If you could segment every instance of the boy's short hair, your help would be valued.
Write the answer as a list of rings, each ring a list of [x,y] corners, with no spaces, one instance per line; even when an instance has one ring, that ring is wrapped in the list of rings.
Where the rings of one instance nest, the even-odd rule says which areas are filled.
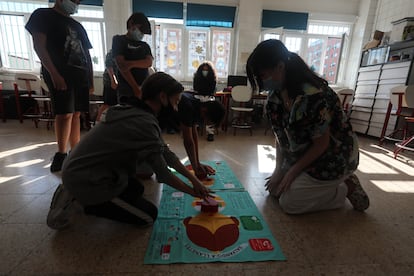
[[[142,93],[142,100],[149,100],[157,98],[160,93],[162,92],[166,93],[168,97],[178,94],[183,92],[184,88],[181,83],[168,74],[163,72],[156,72],[146,78],[142,85],[141,89]]]
[[[128,18],[127,23],[127,30],[132,25],[138,24],[141,25],[140,30],[145,34],[151,34],[151,26],[149,21],[145,14],[141,12],[137,12],[135,13],[134,13]]]
[[[223,120],[225,113],[225,109],[224,107],[220,102],[216,101],[208,101],[206,102],[202,102],[201,105],[202,108],[205,108],[205,115],[207,120],[208,120],[217,127],[219,127],[219,126]]]

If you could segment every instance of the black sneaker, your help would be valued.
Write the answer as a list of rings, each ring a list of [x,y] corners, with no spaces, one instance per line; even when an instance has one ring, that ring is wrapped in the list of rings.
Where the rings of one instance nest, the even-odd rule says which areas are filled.
[[[208,134],[207,137],[207,141],[211,141],[209,142],[214,141],[214,134]]]
[[[80,210],[80,205],[77,205],[77,203],[71,194],[64,188],[62,184],[60,184],[55,191],[52,200],[47,218],[47,225],[51,228],[57,230],[65,229],[73,223],[73,219],[76,214],[78,209]]]
[[[351,174],[344,182],[348,185],[353,185],[354,187],[353,192],[348,195],[347,196],[347,197],[351,203],[355,210],[362,212],[366,210],[369,207],[370,203],[368,195],[366,193],[362,187],[358,178],[355,174]]]
[[[61,171],[62,167],[64,161],[67,156],[67,153],[64,153],[56,152],[53,158],[53,160],[50,169],[52,173]]]

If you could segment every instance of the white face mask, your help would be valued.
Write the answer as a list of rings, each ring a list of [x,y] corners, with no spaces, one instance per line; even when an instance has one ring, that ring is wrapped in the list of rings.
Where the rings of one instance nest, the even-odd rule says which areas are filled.
[[[205,78],[206,76],[207,78],[208,72],[207,70],[203,70],[202,73],[202,74]]]
[[[66,13],[70,15],[73,14],[77,13],[78,9],[78,5],[75,3],[69,0],[63,0],[62,3],[62,8]]]
[[[143,39],[144,35],[139,29],[135,29],[135,30],[130,31],[130,35],[133,40],[137,41],[141,41]]]

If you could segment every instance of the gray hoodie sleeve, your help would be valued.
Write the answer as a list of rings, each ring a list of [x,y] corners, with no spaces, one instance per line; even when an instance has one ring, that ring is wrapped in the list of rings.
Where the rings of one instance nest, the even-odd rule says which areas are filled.
[[[172,167],[176,167],[176,164],[180,163],[179,158],[170,150],[166,144],[161,146],[161,152],[155,152],[149,155],[146,160],[154,171],[157,176],[158,182],[168,182],[171,176],[172,172],[168,168],[168,166]]]

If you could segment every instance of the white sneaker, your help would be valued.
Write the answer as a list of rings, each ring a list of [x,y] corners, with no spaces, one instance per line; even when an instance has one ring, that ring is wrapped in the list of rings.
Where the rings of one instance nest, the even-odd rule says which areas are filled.
[[[49,212],[47,218],[47,225],[51,228],[56,230],[60,230],[68,227],[72,222],[73,218],[76,213],[78,207],[74,197],[66,190],[64,188],[62,184],[60,184],[55,191],[52,200]]]

